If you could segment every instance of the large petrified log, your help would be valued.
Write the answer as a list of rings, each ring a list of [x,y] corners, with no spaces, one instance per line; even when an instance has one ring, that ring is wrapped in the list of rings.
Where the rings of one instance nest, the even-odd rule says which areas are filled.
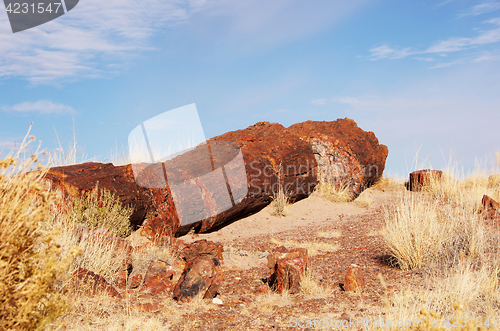
[[[261,122],[242,130],[233,131],[214,138],[192,150],[163,163],[120,166],[116,167],[111,164],[90,163],[50,169],[46,179],[71,197],[94,188],[97,184],[114,192],[124,204],[134,207],[131,223],[135,227],[142,225],[144,234],[153,239],[185,234],[194,226],[197,232],[212,231],[260,210],[270,203],[275,193],[282,187],[292,202],[305,198],[312,193],[318,181],[318,176],[324,176],[332,182],[340,182],[348,187],[353,195],[357,195],[377,181],[382,175],[388,151],[386,146],[380,144],[373,133],[363,131],[351,119],[343,119],[332,122],[315,122],[309,121],[286,128],[277,123]],[[221,168],[226,180],[224,189],[208,190],[209,194],[202,194],[202,199],[195,200],[193,192],[200,187],[220,188],[222,184],[209,174]],[[226,184],[233,204],[217,209],[223,198],[220,192],[225,191]],[[240,152],[243,160],[242,164],[227,162]],[[226,179],[241,171],[244,177],[230,183]],[[175,189],[187,182],[196,183],[180,191]],[[210,217],[202,217],[205,210],[212,210]],[[188,208],[175,208],[187,201]],[[220,144],[229,144],[218,152]],[[138,169],[143,170],[138,178]],[[205,157],[209,150],[210,158]]]

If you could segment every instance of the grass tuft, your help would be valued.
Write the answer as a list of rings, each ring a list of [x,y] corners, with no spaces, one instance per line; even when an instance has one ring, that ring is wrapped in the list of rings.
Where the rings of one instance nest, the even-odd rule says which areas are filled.
[[[275,193],[273,200],[270,205],[271,209],[271,215],[273,216],[280,217],[284,217],[286,216],[288,207],[290,203],[288,197],[284,191],[282,185],[280,185],[277,193]]]

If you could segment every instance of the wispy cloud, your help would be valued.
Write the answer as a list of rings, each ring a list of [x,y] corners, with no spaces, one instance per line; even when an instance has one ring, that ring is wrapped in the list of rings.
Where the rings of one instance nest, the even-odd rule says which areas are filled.
[[[421,61],[430,62],[435,61],[435,59],[431,57],[414,57],[414,59]]]
[[[382,45],[370,49],[371,55],[371,60],[388,59],[400,59],[416,53],[412,52],[410,48],[398,49],[392,48],[387,45]]]
[[[414,50],[409,47],[407,48],[402,48],[392,47],[385,44],[380,46],[374,47],[369,50],[370,54],[370,60],[391,59],[401,59],[413,55],[438,54],[445,57],[447,53],[458,52],[500,42],[500,17],[483,22],[485,23],[494,25],[497,27],[482,32],[478,35],[474,37],[456,37],[436,42],[425,50]],[[413,58],[417,60],[428,61],[433,61],[434,59],[430,57],[420,57],[414,56]],[[459,62],[457,61],[446,64],[440,64],[433,67],[434,68],[445,67]],[[463,59],[459,61],[465,62]]]
[[[84,78],[108,75],[110,68],[120,67],[136,55],[155,48],[151,41],[152,37],[169,27],[189,23],[194,28],[190,31],[203,31],[205,40],[209,38],[225,38],[231,42],[246,46],[247,51],[253,51],[262,47],[273,47],[289,40],[307,35],[330,26],[363,5],[368,0],[354,0],[346,4],[329,1],[322,1],[312,4],[297,0],[241,0],[237,1],[225,0],[143,0],[139,3],[132,0],[83,0],[70,12],[53,21],[13,35],[5,12],[0,12],[0,77],[22,76],[34,83],[44,83],[55,84],[73,77]],[[221,31],[220,21],[225,22],[226,27]]]
[[[459,59],[461,60],[458,60],[450,62],[436,64],[436,65],[429,68],[430,69],[436,69],[443,68],[455,65],[464,63],[466,61],[463,59]]]
[[[486,2],[474,6],[465,12],[459,15],[459,17],[472,16],[477,16],[483,14],[492,12],[500,9],[500,2]]]
[[[22,76],[35,83],[45,83],[73,76],[94,76],[99,74],[107,64],[121,63],[125,57],[139,51],[151,48],[148,43],[148,38],[161,26],[168,24],[177,24],[186,20],[190,13],[199,10],[204,1],[160,0],[144,0],[139,3],[131,0],[89,0],[83,1],[69,13],[53,21],[19,33],[12,34],[6,13],[0,15],[0,76]]]
[[[327,101],[327,99],[321,98],[317,99],[312,99],[311,102],[313,105],[326,105]]]
[[[77,112],[71,107],[63,104],[55,103],[49,100],[40,100],[35,102],[24,102],[11,106],[4,106],[0,107],[3,111],[12,112],[19,112],[23,113],[30,112],[37,112],[43,114],[73,114]]]

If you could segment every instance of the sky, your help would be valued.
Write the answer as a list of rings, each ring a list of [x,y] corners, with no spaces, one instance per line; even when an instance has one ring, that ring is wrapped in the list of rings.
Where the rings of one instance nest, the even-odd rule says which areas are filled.
[[[467,172],[478,164],[489,167],[500,144],[500,1],[441,0],[435,1],[365,0],[338,1],[334,0],[141,0],[82,0],[70,12],[48,23],[17,33],[12,32],[4,6],[0,8],[0,150],[3,156],[22,141],[32,123],[31,133],[44,149],[68,148],[76,139],[80,160],[111,161],[128,150],[128,136],[140,123],[172,109],[195,103],[206,138],[247,127],[261,121],[277,122],[285,126],[308,120],[329,121],[347,117],[353,119],[364,131],[373,131],[381,144],[388,146],[389,152],[384,175],[405,177],[409,171],[424,167],[441,169],[448,165],[450,157]]]

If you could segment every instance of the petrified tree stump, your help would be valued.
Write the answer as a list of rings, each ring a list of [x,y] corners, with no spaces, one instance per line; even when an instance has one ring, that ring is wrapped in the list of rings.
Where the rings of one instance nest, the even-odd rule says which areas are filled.
[[[269,286],[275,291],[280,293],[284,290],[288,290],[292,294],[298,293],[300,290],[300,281],[305,275],[309,263],[307,250],[303,248],[296,248],[288,249],[283,246],[281,246],[274,249],[268,256],[268,266],[271,272],[271,275],[269,279]]]
[[[366,284],[365,283],[365,282],[362,270],[358,265],[352,264],[347,270],[344,283],[344,290],[347,291],[357,291]]]
[[[423,187],[424,187],[430,184],[431,180],[439,180],[442,176],[442,171],[437,170],[423,169],[425,170],[420,170],[412,172],[409,176],[409,181],[405,185],[408,190],[413,191],[421,191]]]

